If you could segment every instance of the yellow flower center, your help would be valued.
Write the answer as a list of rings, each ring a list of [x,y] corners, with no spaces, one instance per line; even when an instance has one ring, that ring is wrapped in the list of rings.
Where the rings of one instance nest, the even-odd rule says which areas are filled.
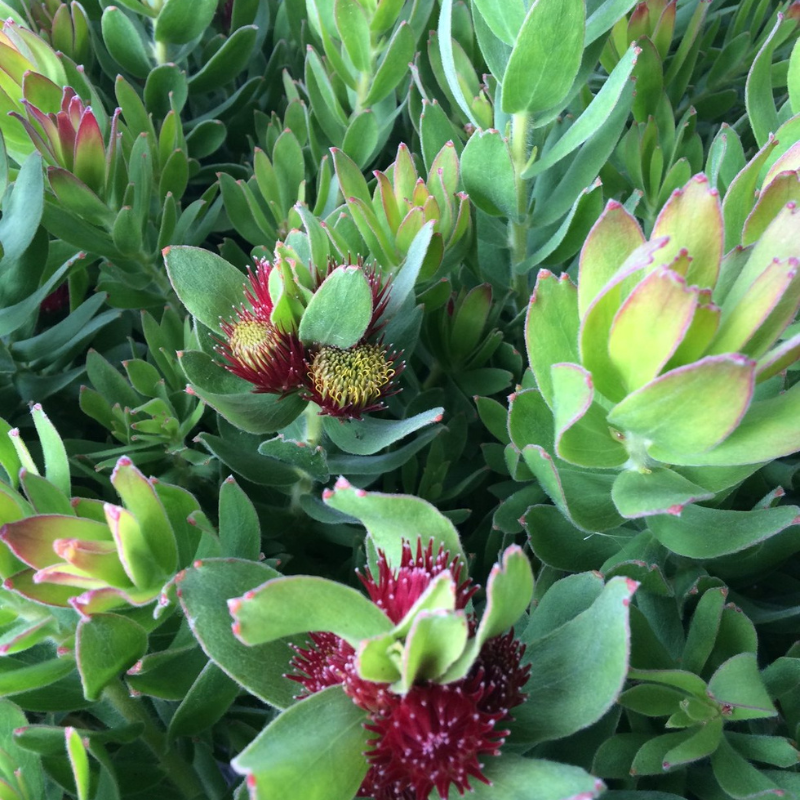
[[[275,341],[275,333],[271,324],[265,321],[254,319],[244,319],[234,324],[229,340],[229,344],[232,355],[242,363],[254,369],[258,369],[260,365],[271,352]]]
[[[309,374],[318,393],[324,398],[331,398],[342,408],[350,404],[361,407],[366,407],[380,398],[382,390],[391,380],[395,373],[392,361],[387,360],[385,352],[379,345],[365,344],[346,350],[331,346],[322,347],[314,357]]]

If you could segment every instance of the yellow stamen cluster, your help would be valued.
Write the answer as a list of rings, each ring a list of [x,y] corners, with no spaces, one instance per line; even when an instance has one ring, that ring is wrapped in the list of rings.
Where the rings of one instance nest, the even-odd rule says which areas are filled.
[[[372,344],[364,344],[348,349],[342,349],[331,346],[322,347],[315,355],[310,368],[309,375],[319,395],[325,399],[330,398],[341,408],[350,405],[365,408],[379,399],[383,389],[391,380],[395,373],[392,360],[387,360],[385,351],[380,346]]]
[[[253,369],[259,369],[266,359],[268,359],[274,347],[275,341],[275,332],[273,327],[269,322],[257,319],[252,318],[241,320],[233,325],[229,340],[229,346],[232,355],[243,364]]]

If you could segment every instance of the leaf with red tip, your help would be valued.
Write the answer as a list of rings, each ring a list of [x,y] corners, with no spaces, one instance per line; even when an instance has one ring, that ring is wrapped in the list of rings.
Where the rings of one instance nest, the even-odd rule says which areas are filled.
[[[639,584],[624,578],[612,578],[589,608],[543,637],[527,650],[523,662],[531,664],[531,676],[525,688],[530,700],[513,711],[515,721],[511,725],[515,741],[533,743],[561,738],[591,725],[611,707],[625,684],[630,646],[629,607],[630,599]]]
[[[659,377],[627,397],[612,409],[608,416],[609,423],[625,434],[643,438],[651,455],[654,448],[676,454],[701,453],[709,450],[729,436],[742,419],[749,405],[753,394],[755,362],[736,354],[707,357],[686,367],[680,367]],[[659,459],[671,463],[679,463],[666,459]]]
[[[143,590],[154,588],[163,582],[164,572],[156,561],[138,522],[132,514],[122,507],[106,504],[105,509],[107,521],[117,547],[121,563],[136,588]]]
[[[786,172],[795,173],[800,169],[800,142],[796,142],[784,152],[776,159],[772,163],[764,177],[761,187],[762,194],[767,190],[771,183],[779,175]],[[800,53],[799,49],[796,53]]]
[[[39,569],[57,563],[61,560],[54,548],[54,543],[60,539],[75,539],[96,542],[113,542],[111,533],[105,524],[72,516],[41,514],[9,523],[0,530],[0,537],[18,558],[30,566]]]
[[[127,508],[135,517],[152,556],[164,574],[168,575],[174,572],[177,566],[177,546],[174,533],[163,505],[152,485],[127,457],[123,457],[118,460],[110,480]]]
[[[352,800],[367,772],[368,765],[363,753],[368,747],[368,734],[364,727],[368,717],[344,692],[340,686],[333,686],[314,694],[281,714],[262,731],[256,739],[233,760],[233,767],[240,774],[248,776],[247,783],[252,798],[324,798],[328,800]]]
[[[231,599],[228,604],[235,624],[234,632],[238,639],[248,645],[262,644],[295,634],[313,631],[331,631],[355,647],[363,639],[387,632],[393,627],[387,616],[361,593],[350,587],[319,577],[301,575],[275,578],[237,598]]]
[[[762,190],[753,209],[747,218],[742,234],[742,244],[746,246],[755,243],[765,232],[769,224],[787,203],[792,202],[796,204],[800,203],[800,174],[796,171],[780,173],[774,176],[770,183]],[[800,155],[800,145],[796,149]]]
[[[78,592],[75,588],[56,584],[46,583],[39,584],[34,582],[35,569],[27,569],[12,576],[4,581],[3,588],[41,604],[50,606],[69,607],[71,598]]]
[[[555,447],[559,456],[565,460],[580,466],[597,467],[619,467],[629,458],[627,452],[620,442],[614,438],[607,423],[605,410],[594,401],[594,390],[590,374],[577,364],[562,363],[552,365],[551,378],[554,393]]]
[[[775,260],[754,280],[747,292],[735,306],[728,303],[723,307],[720,325],[716,335],[706,351],[710,355],[729,352],[741,352],[757,358],[765,352],[794,316],[800,301],[800,281],[796,281],[799,267],[797,259],[792,258],[781,261]],[[775,320],[779,325],[764,325],[772,318],[773,312],[777,312]]]
[[[785,341],[760,358],[756,367],[756,380],[760,383],[781,372],[800,358],[800,332]]]
[[[582,318],[595,298],[612,278],[630,255],[646,241],[638,222],[621,204],[613,200],[608,202],[607,206],[589,233],[582,248],[579,265],[578,294],[578,305],[579,313]]]
[[[125,572],[120,561],[116,546],[113,541],[92,542],[79,539],[71,539],[65,538],[56,540],[53,546],[55,551],[61,559],[84,573],[99,579],[104,583],[123,588],[132,588],[130,579]]]
[[[676,191],[661,211],[654,226],[651,237],[670,236],[670,241],[659,255],[670,260],[684,247],[693,259],[686,281],[702,288],[712,288],[716,281],[723,252],[723,224],[722,211],[717,191],[711,188],[705,175],[696,175],[681,189]]]
[[[324,499],[325,503],[333,508],[359,520],[366,528],[376,548],[383,550],[390,565],[399,564],[402,551],[402,542],[420,536],[424,548],[431,539],[435,551],[440,545],[454,557],[458,557],[466,564],[464,553],[456,530],[452,523],[431,504],[421,498],[399,494],[388,494],[358,490],[348,484],[344,487],[338,483],[333,491]]]
[[[90,107],[86,107],[77,130],[74,152],[73,171],[76,177],[84,183],[97,194],[101,196],[105,186],[105,147],[102,134],[96,118]]]
[[[623,470],[617,477],[612,488],[612,498],[621,515],[627,518],[638,518],[660,514],[669,514],[682,513],[685,506],[691,503],[712,499],[714,494],[695,484],[670,469],[656,468],[645,473],[634,470]]]
[[[635,391],[656,377],[680,344],[688,331],[698,303],[698,292],[674,271],[664,266],[646,276],[628,296],[615,316],[609,335],[608,346],[609,356],[628,391]]]
[[[649,449],[653,457],[669,463],[691,466],[724,466],[754,464],[771,461],[777,458],[790,455],[800,450],[800,426],[796,423],[800,415],[800,389],[796,383],[790,390],[771,399],[756,402],[747,412],[737,427],[723,442],[707,452],[695,452],[690,454],[678,453],[668,447],[653,446]],[[729,402],[731,397],[725,392]]]

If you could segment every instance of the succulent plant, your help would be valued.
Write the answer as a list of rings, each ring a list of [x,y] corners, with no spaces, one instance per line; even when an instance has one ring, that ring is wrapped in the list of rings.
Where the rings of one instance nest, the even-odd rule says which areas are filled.
[[[512,396],[510,419],[512,437],[529,467],[558,506],[568,517],[572,478],[604,487],[594,515],[597,530],[620,524],[622,520],[660,514],[679,515],[688,504],[711,501],[729,491],[766,462],[800,450],[796,423],[798,388],[784,392],[781,371],[800,357],[800,337],[778,342],[800,306],[800,231],[796,202],[768,204],[771,182],[763,186],[759,203],[750,216],[753,234],[723,257],[724,228],[722,204],[705,176],[699,174],[670,197],[647,240],[633,217],[618,203],[610,202],[589,235],[581,253],[577,287],[566,274],[558,278],[541,271],[529,307],[525,336],[535,387]],[[522,412],[531,415],[526,428],[535,435],[515,437],[516,420]]]

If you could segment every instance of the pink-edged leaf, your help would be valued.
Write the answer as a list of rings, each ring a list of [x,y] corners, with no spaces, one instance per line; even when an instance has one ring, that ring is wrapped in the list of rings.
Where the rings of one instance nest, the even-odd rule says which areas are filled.
[[[800,260],[793,258],[788,261],[794,268],[794,276],[789,286],[774,308],[744,349],[744,352],[754,358],[761,358],[776,342],[795,318],[800,307]]]
[[[54,549],[54,544],[57,540],[67,538],[99,542],[112,542],[110,531],[107,526],[101,523],[72,516],[53,514],[44,514],[30,517],[6,524],[0,530],[0,538],[22,562],[38,570],[61,561]]]
[[[558,278],[549,271],[544,269],[539,271],[526,318],[525,337],[528,359],[539,389],[549,406],[553,408],[553,392],[550,370],[553,363],[578,361],[578,334],[579,328],[577,288],[565,273]]]
[[[33,576],[34,584],[50,583],[74,587],[81,590],[104,588],[105,584],[103,580],[89,576],[78,568],[66,563],[59,563],[37,571]]]
[[[141,607],[149,604],[155,600],[159,593],[160,589],[141,591],[134,589],[125,590],[113,587],[104,587],[86,591],[70,599],[69,604],[83,617],[89,616],[93,614],[100,613],[127,605]]]
[[[48,178],[50,185],[60,204],[65,209],[90,222],[102,226],[109,226],[113,224],[114,218],[113,212],[109,209],[89,187],[73,174],[65,169],[50,166],[47,171]]]
[[[632,435],[643,439],[652,456],[668,463],[679,463],[655,455],[654,448],[678,454],[702,453],[714,447],[731,434],[742,419],[751,402],[754,386],[755,362],[737,353],[707,357],[693,364],[672,370],[631,394],[611,410],[608,416],[608,422],[627,436]]]
[[[760,358],[756,366],[756,380],[760,383],[778,374],[800,358],[800,332],[785,341]]]
[[[394,194],[393,187],[387,176],[383,173],[377,170],[373,173],[377,181],[376,192],[376,196],[373,200],[373,206],[376,206],[376,199],[379,199],[381,208],[392,233],[396,233],[402,219],[401,212]]]
[[[21,618],[18,623],[9,628],[5,629],[0,639],[0,656],[9,655],[26,650],[45,640],[57,631],[57,625],[53,619],[49,618],[33,623]]]
[[[165,574],[172,574],[177,566],[177,546],[173,530],[163,505],[152,484],[133,463],[130,458],[123,457],[118,460],[110,480],[129,511],[134,515],[151,554]]]
[[[650,451],[654,458],[671,463],[682,463],[689,466],[704,466],[743,465],[769,461],[796,453],[800,448],[800,383],[776,397],[754,403],[731,435],[715,448],[703,453],[698,452],[685,457],[666,448],[653,447]]]
[[[101,130],[91,107],[87,107],[83,113],[77,131],[75,142],[73,169],[75,175],[97,194],[101,194],[104,190],[105,182],[105,146]]]
[[[551,368],[551,378],[554,392],[555,444],[557,454],[563,459],[579,466],[596,467],[618,467],[626,462],[628,455],[624,447],[611,433],[604,410],[594,402],[594,391],[590,374],[577,364],[559,363]]]
[[[3,587],[37,603],[50,606],[69,607],[71,598],[76,594],[76,588],[50,583],[42,583],[38,584],[34,582],[35,569],[26,569],[12,576],[3,582]]]
[[[636,219],[618,201],[610,200],[588,235],[581,252],[579,266],[578,293],[578,309],[581,319],[593,301],[630,255],[645,242],[645,237]]]
[[[628,391],[634,391],[655,378],[676,350],[688,331],[698,302],[698,290],[687,286],[685,278],[668,268],[662,267],[646,276],[625,300],[615,317],[608,340],[609,356]]]
[[[53,543],[53,548],[60,558],[64,561],[85,573],[101,580],[106,584],[123,588],[131,587],[131,582],[121,564],[116,545],[113,541],[92,542],[75,539],[58,539]]]
[[[750,252],[746,263],[740,271],[722,303],[723,314],[740,303],[749,292],[755,281],[774,261],[797,257],[800,252],[800,206],[789,202],[773,219]]]
[[[723,240],[724,234],[722,212],[718,192],[710,187],[708,180],[704,175],[695,175],[684,187],[674,192],[659,214],[652,232],[652,237],[670,236],[670,242],[660,255],[671,259],[684,247],[693,259],[687,278],[688,282],[703,288],[713,287],[716,281],[723,252]]]
[[[616,315],[629,291],[633,289],[642,272],[652,265],[654,261],[663,262],[662,253],[669,239],[661,238],[647,242],[636,249],[628,258],[592,301],[582,318],[579,336],[580,361],[591,373],[595,388],[609,399],[619,401],[627,394],[622,378],[610,358],[608,348],[609,335]]]
[[[164,573],[156,561],[145,537],[135,517],[124,508],[107,503],[104,507],[108,524],[117,546],[120,560],[126,573],[137,589],[144,590],[151,588],[163,581]]]
[[[800,174],[796,171],[787,171],[776,174],[770,183],[763,189],[755,206],[747,218],[742,235],[742,245],[754,244],[763,235],[769,224],[786,204],[790,202],[796,203],[800,202]]]
[[[22,94],[25,100],[45,114],[56,113],[60,110],[64,88],[38,72],[30,71],[24,75],[22,83]]]
[[[797,277],[797,259],[789,259],[782,261],[775,260],[752,283],[748,291],[734,307],[727,304],[723,307],[719,330],[707,351],[709,355],[739,351],[750,354],[754,348],[747,346],[787,293]],[[791,302],[791,315],[796,309],[796,302]],[[790,302],[797,292],[790,292]],[[782,329],[776,332],[775,339],[779,335]],[[768,341],[765,351],[773,341]],[[787,325],[790,321],[791,317],[785,321]]]
[[[572,524],[588,533],[609,530],[618,526],[624,521],[614,507],[610,497],[610,493],[615,475],[610,472],[589,472],[583,469],[573,471],[561,462],[557,466],[553,457],[542,447],[530,444],[521,451],[526,464],[537,479],[544,490],[561,512]]]
[[[762,194],[774,179],[780,174],[787,171],[794,172],[800,170],[800,142],[796,142],[773,163],[768,170],[762,183]]]
[[[692,503],[714,498],[714,493],[706,490],[670,469],[656,468],[649,471],[623,470],[618,476],[612,489],[612,498],[620,514],[627,518],[638,518],[660,514],[680,514],[684,507]]]
[[[49,163],[63,163],[64,156],[61,145],[57,121],[26,101],[22,101],[31,123],[39,126],[44,135],[43,141],[46,146],[45,151],[41,153]],[[31,130],[31,125],[25,125],[25,121],[21,120],[30,136]],[[32,137],[33,142],[38,144],[37,140]],[[72,153],[69,157],[71,162]]]
[[[7,39],[0,43],[0,62],[3,66],[3,72],[7,74],[8,78],[3,82],[3,88],[7,88],[5,84],[8,79],[18,86],[21,86],[26,72],[35,70],[34,65],[15,47],[10,45]]]

